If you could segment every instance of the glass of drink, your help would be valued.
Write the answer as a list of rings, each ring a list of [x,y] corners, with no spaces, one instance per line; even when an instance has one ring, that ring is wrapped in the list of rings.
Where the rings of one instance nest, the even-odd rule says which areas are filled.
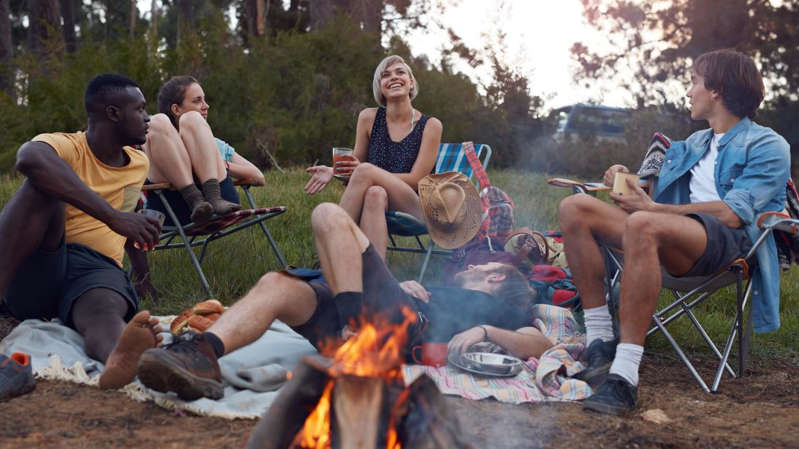
[[[162,213],[156,210],[150,209],[145,209],[138,210],[138,213],[157,220],[159,224],[159,228],[163,227],[165,220],[165,214]],[[149,251],[150,249],[147,245],[143,248],[137,243],[139,242],[134,242],[134,247],[138,249],[143,249],[145,251]]]
[[[347,160],[354,160],[355,158],[353,155],[353,149],[349,148],[341,147],[333,147],[333,165],[334,175],[338,177],[348,178],[350,174],[340,174],[337,166],[339,162]]]

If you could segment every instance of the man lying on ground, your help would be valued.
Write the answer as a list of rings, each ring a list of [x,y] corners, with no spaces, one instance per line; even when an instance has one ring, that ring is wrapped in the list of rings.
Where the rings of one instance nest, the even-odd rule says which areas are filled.
[[[587,409],[616,414],[634,409],[637,401],[638,370],[645,340],[661,287],[661,266],[674,276],[705,276],[714,274],[748,252],[759,233],[756,219],[763,212],[783,210],[790,165],[789,145],[778,134],[751,121],[764,96],[763,81],[752,59],[734,51],[722,50],[703,54],[695,61],[691,86],[687,93],[691,103],[691,119],[708,121],[711,129],[696,132],[685,141],[673,143],[668,150],[651,198],[635,183],[627,181],[634,190],[633,195],[610,194],[617,207],[587,195],[574,195],[562,200],[560,207],[560,221],[567,258],[585,310],[589,365],[582,377],[599,389],[583,403]],[[756,332],[769,332],[779,328],[779,270],[774,239],[759,248],[753,276],[753,318]],[[620,299],[620,343],[614,339],[611,319],[604,297],[604,264],[599,244],[623,249],[625,262]],[[617,171],[627,172],[626,166],[614,165],[605,172],[604,183],[611,185]]]
[[[88,124],[86,132],[41,134],[21,146],[17,154],[16,167],[26,178],[0,213],[0,288],[7,309],[16,319],[57,318],[84,336],[86,354],[106,364],[106,381],[120,375],[125,378],[135,373],[135,365],[123,364],[129,357],[108,358],[118,341],[129,341],[128,350],[136,349],[135,356],[156,344],[155,323],[146,311],[137,314],[138,299],[122,266],[123,251],[126,241],[144,246],[157,242],[160,229],[157,221],[133,212],[149,166],[146,155],[129,146],[144,143],[149,121],[145,99],[136,83],[120,75],[103,74],[89,82],[85,95]]]
[[[494,263],[472,267],[456,276],[460,287],[453,290],[427,290],[416,282],[399,283],[391,274],[376,249],[346,212],[337,205],[326,203],[315,208],[311,218],[315,242],[324,277],[301,277],[302,273],[272,272],[265,274],[250,291],[227,311],[203,334],[192,334],[165,348],[149,349],[140,357],[137,374],[144,384],[158,391],[174,391],[183,399],[191,400],[201,397],[220,398],[223,394],[218,357],[259,339],[276,319],[286,322],[318,348],[330,337],[340,337],[345,327],[363,311],[367,314],[379,313],[392,318],[401,305],[426,315],[431,331],[449,341],[449,351],[462,352],[474,343],[489,340],[521,358],[538,357],[553,344],[535,328],[531,327],[534,295],[525,277],[512,266]]]

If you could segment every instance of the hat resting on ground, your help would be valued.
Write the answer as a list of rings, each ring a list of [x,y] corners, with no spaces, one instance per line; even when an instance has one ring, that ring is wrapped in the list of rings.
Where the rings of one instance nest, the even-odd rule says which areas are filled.
[[[480,226],[483,213],[479,195],[475,187],[464,174],[452,171],[438,174],[427,175],[419,181],[418,192],[426,226],[432,240],[441,247],[447,249],[453,249],[462,246],[475,236]]]

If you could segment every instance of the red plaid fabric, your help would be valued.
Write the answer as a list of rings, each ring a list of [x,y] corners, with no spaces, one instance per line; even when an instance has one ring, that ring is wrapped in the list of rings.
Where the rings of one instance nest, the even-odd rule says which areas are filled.
[[[244,209],[236,211],[203,224],[186,229],[186,235],[196,235],[211,234],[230,226],[236,224],[249,217],[257,215],[270,214],[279,214],[285,212],[287,208],[286,206],[276,206],[274,207],[266,207],[254,209]]]
[[[475,152],[473,142],[463,142],[463,149],[472,168],[479,181],[481,202],[483,211],[482,221],[476,238],[481,239],[489,236],[499,239],[504,243],[509,236],[514,227],[513,212],[514,205],[507,193],[497,187],[491,185],[487,175]]]

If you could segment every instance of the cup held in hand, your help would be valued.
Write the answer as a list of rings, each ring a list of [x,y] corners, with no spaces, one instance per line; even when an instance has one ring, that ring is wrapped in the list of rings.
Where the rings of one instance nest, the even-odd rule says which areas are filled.
[[[353,149],[349,148],[341,147],[333,147],[333,166],[334,174],[338,177],[349,177],[349,174],[344,174],[340,173],[338,166],[337,168],[338,163],[347,160],[354,160]]]
[[[631,179],[635,183],[637,184],[639,180],[639,176],[637,174],[618,172],[615,175],[613,185],[612,192],[621,195],[629,195],[633,193],[633,189],[627,184],[627,179]]]

